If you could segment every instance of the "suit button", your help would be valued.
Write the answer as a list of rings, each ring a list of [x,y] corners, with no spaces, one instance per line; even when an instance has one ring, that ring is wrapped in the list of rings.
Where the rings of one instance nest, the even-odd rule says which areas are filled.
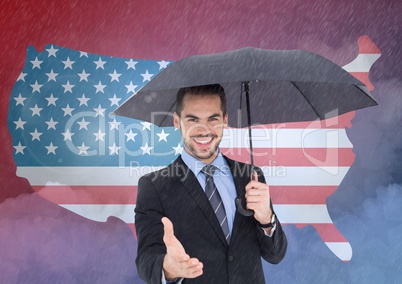
[[[233,256],[229,256],[228,259],[229,261],[233,261]]]

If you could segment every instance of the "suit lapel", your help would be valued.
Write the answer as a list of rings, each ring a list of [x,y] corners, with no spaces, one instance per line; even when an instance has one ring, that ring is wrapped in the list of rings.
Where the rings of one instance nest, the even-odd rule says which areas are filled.
[[[178,172],[180,180],[183,185],[187,191],[196,203],[207,220],[223,244],[227,247],[229,247],[225,239],[224,234],[216,216],[206,195],[193,172],[188,168],[180,157],[176,161],[179,171]]]

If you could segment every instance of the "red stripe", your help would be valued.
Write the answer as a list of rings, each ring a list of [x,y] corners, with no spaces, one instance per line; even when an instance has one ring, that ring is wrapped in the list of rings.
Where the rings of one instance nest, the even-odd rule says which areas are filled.
[[[137,239],[136,229],[135,228],[135,224],[133,223],[128,223],[129,228],[130,228],[133,233],[135,238]]]
[[[335,226],[334,224],[296,224],[297,229],[298,228],[302,228],[309,225],[313,226],[321,237],[324,242],[348,242],[346,238],[341,234]],[[281,224],[284,225],[288,225],[286,224]]]
[[[363,35],[358,38],[359,54],[381,54],[381,52],[379,49],[367,35]]]
[[[254,148],[254,164],[260,166],[317,166],[321,167],[326,166],[350,166],[354,163],[355,155],[352,148],[307,148],[303,149],[299,148],[278,148],[274,149],[270,148]],[[221,149],[223,154],[229,157],[242,162],[250,163],[250,150],[243,148],[226,148]]]
[[[57,204],[135,204],[137,195],[137,186],[46,186],[44,187],[40,186],[33,186],[33,189],[40,195],[46,199]]]
[[[351,76],[352,75],[366,85],[367,87],[370,91],[374,90],[374,86],[371,83],[369,79],[369,76],[367,72],[350,72]]]
[[[326,204],[326,200],[328,196],[332,195],[336,190],[338,186],[270,186],[269,188],[273,204]]]
[[[254,129],[305,129],[305,128],[309,129],[313,128],[314,129],[326,129],[324,128],[333,129],[342,129],[346,127],[348,128],[351,127],[351,121],[354,117],[355,113],[354,111],[336,117],[324,120],[301,122],[278,123],[278,124],[257,125],[252,127]]]

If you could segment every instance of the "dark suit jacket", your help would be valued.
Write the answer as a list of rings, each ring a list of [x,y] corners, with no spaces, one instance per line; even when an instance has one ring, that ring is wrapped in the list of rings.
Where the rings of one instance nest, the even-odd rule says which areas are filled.
[[[138,184],[138,193],[135,211],[135,223],[138,240],[138,252],[136,262],[139,276],[148,283],[161,283],[162,265],[166,250],[163,240],[164,229],[160,219],[165,216],[172,220],[175,235],[190,256],[197,258],[204,264],[203,275],[193,279],[185,279],[182,283],[242,283],[265,283],[261,260],[261,257],[273,264],[279,263],[285,255],[287,246],[287,241],[278,219],[276,230],[272,238],[265,236],[254,217],[245,217],[236,212],[231,236],[230,245],[225,242],[224,235],[210,204],[195,175],[185,164],[179,156],[176,161],[164,169],[141,177]],[[250,165],[237,162],[225,157],[232,173],[238,196],[245,197],[245,187],[250,180]],[[262,173],[258,167],[259,181],[266,182]]]

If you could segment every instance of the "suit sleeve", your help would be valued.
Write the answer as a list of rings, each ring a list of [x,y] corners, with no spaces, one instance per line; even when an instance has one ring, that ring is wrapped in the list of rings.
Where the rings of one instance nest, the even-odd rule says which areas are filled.
[[[260,244],[261,254],[262,258],[268,262],[272,264],[278,264],[285,256],[287,248],[287,239],[285,234],[282,229],[280,222],[276,215],[276,228],[271,238],[266,236],[259,225],[257,221],[256,222],[257,232],[257,236]],[[260,182],[266,183],[262,170],[259,168],[255,168],[258,173],[258,178]],[[270,206],[273,213],[274,212],[272,202],[270,202]]]
[[[166,253],[166,247],[163,241],[164,228],[161,220],[164,215],[161,201],[153,184],[147,176],[139,178],[137,201],[135,211],[135,224],[138,241],[138,248],[136,262],[138,272],[140,277],[147,283],[161,283],[162,275],[162,266],[164,257]]]

